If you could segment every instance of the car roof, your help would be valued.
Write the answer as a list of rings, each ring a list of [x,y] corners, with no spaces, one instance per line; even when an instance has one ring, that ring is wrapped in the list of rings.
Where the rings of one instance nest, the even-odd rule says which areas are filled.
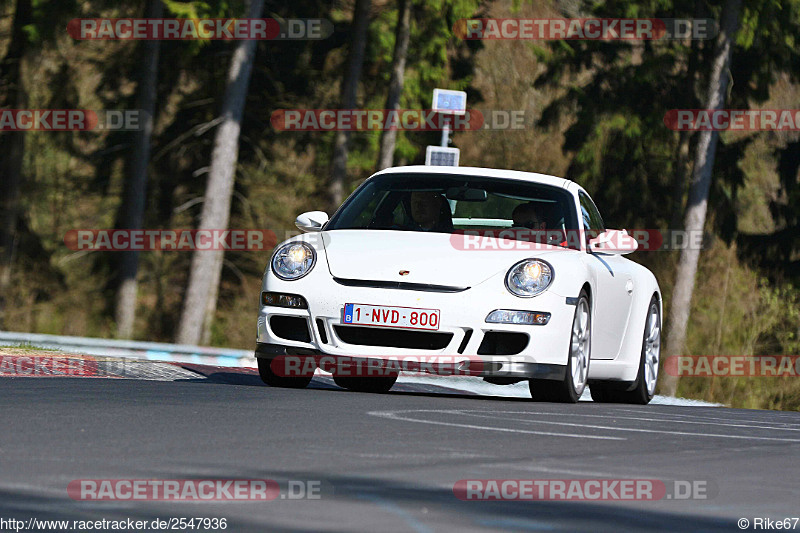
[[[574,193],[581,188],[576,183],[564,178],[543,174],[511,170],[475,167],[465,167],[414,165],[387,168],[375,174],[376,175],[413,172],[417,173],[440,174],[456,174],[517,180],[550,185],[570,190]]]

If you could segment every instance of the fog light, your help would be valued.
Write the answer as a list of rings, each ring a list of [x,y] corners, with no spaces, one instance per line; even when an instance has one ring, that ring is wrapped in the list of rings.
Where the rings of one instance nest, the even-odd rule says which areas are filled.
[[[302,296],[269,292],[262,292],[262,305],[280,307],[286,308],[307,309],[307,302]]]
[[[550,318],[551,314],[546,312],[523,311],[507,310],[493,310],[486,318],[487,323],[511,324],[532,325],[546,325]]]

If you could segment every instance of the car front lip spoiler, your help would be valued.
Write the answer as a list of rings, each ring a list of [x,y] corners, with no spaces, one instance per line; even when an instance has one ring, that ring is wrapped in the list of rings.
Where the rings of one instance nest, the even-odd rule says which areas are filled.
[[[496,359],[481,359],[481,372],[477,374],[463,377],[506,378],[513,380],[533,379],[562,380],[566,377],[566,365],[561,365],[519,361],[500,361]],[[336,355],[326,354],[318,350],[286,346],[274,344],[258,343],[255,352],[255,358],[271,360],[281,356],[292,355],[324,355],[332,357],[337,357]],[[367,360],[372,359],[368,356],[353,355],[348,357]]]

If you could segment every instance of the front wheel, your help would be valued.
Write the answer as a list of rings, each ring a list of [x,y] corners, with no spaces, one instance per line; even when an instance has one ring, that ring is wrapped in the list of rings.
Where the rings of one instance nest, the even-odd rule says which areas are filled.
[[[272,360],[264,358],[257,358],[258,364],[259,374],[263,382],[271,387],[294,388],[302,389],[308,386],[313,377],[313,371],[300,376],[282,376],[275,373],[271,365]]]
[[[619,389],[619,384],[609,383],[594,383],[589,386],[593,401],[607,403],[648,404],[654,396],[658,376],[660,356],[660,340],[661,324],[660,309],[657,297],[653,295],[649,305],[644,333],[637,377],[630,390]]]
[[[591,349],[591,310],[587,293],[582,289],[577,303],[572,326],[568,362],[564,379],[560,381],[536,379],[529,379],[529,387],[532,398],[536,401],[549,401],[567,403],[576,403],[582,395],[587,383]]]

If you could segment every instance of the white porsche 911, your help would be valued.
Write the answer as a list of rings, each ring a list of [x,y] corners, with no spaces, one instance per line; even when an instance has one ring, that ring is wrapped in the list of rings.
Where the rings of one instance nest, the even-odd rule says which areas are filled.
[[[594,401],[648,404],[654,395],[660,359],[661,295],[657,281],[648,269],[621,256],[636,249],[636,244],[619,246],[625,231],[607,230],[593,201],[583,188],[569,180],[540,174],[483,168],[411,166],[386,169],[367,179],[330,218],[319,210],[297,216],[296,224],[304,233],[277,245],[263,278],[255,353],[262,379],[271,386],[306,387],[312,378],[315,362],[358,359],[394,370],[375,375],[332,371],[336,384],[355,391],[389,391],[402,368],[386,363],[446,356],[455,362],[444,371],[433,365],[420,364],[416,369],[431,373],[455,373],[468,368],[467,375],[478,376],[491,383],[509,384],[527,380],[534,400],[576,402],[588,384]],[[282,372],[275,361],[294,356],[306,357],[300,372]]]

